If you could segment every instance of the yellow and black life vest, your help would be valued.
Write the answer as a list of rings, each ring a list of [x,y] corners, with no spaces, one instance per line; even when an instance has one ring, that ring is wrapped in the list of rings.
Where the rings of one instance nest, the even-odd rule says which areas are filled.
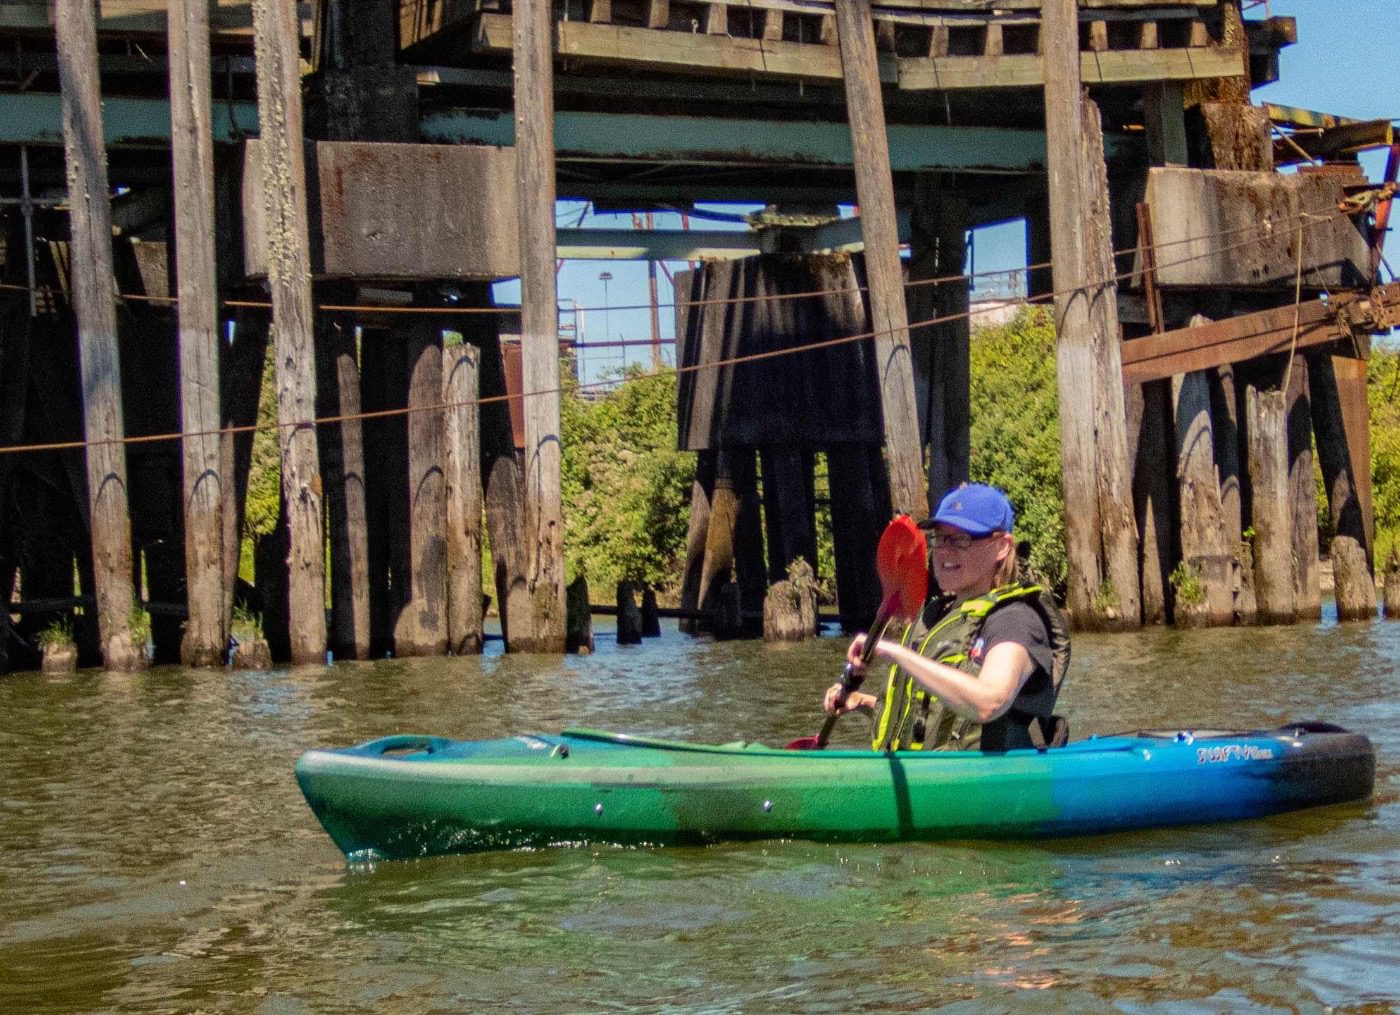
[[[921,615],[906,628],[900,644],[917,647],[919,654],[975,676],[981,669],[981,660],[972,660],[971,651],[989,614],[1004,604],[1017,601],[1033,606],[1047,626],[1053,661],[1049,688],[1023,687],[1009,711],[992,724],[983,725],[957,715],[895,664],[891,666],[873,741],[874,750],[978,750],[986,740],[988,749],[1003,749],[1008,731],[1001,724],[1025,726],[1031,742],[1043,747],[1056,718],[1051,712],[1070,660],[1068,626],[1062,613],[1042,586],[1016,582],[964,600],[944,596],[930,601]]]

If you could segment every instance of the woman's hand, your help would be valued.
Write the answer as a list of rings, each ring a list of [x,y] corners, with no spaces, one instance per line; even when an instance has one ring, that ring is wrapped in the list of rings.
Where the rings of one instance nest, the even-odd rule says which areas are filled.
[[[864,677],[866,665],[863,658],[863,654],[867,639],[867,634],[862,633],[855,636],[848,647],[847,658],[847,663],[851,665],[853,676]]]
[[[839,710],[839,714],[848,714],[853,711],[873,709],[879,700],[874,695],[858,691],[852,691],[846,698]],[[837,682],[827,689],[822,709],[829,714],[837,714],[837,702],[843,686],[841,682]]]

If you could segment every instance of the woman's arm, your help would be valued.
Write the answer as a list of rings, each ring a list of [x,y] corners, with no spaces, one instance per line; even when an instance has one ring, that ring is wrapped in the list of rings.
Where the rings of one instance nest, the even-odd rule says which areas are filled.
[[[1025,646],[1013,641],[1000,642],[989,649],[979,674],[974,676],[922,656],[912,649],[882,638],[876,645],[874,655],[897,664],[948,707],[961,716],[983,723],[991,722],[1008,710],[1025,682],[1034,671],[1034,664]],[[866,637],[860,634],[851,644],[847,658],[858,665]]]

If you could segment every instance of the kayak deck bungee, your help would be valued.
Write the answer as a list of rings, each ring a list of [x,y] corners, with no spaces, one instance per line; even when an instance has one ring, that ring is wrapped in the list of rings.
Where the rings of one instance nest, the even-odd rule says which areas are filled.
[[[1375,751],[1368,738],[1329,724],[1305,722],[1249,732],[1167,730],[1094,737],[1057,748],[999,753],[955,752],[792,751],[755,744],[702,745],[571,728],[558,735],[467,742],[416,734],[389,736],[348,748],[306,751],[296,763],[297,782],[322,825],[346,856],[385,859],[493,849],[598,843],[661,845],[778,838],[865,842],[959,838],[1026,838],[1100,833],[1155,826],[1248,818],[1368,797],[1374,785]]]

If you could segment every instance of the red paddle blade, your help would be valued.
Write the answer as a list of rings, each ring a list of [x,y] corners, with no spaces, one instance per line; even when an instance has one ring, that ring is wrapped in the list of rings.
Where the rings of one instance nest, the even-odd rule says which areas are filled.
[[[897,613],[911,618],[922,609],[928,593],[927,544],[924,536],[910,516],[900,514],[890,522],[882,534],[877,549],[876,566],[885,599],[897,594],[899,602]]]

